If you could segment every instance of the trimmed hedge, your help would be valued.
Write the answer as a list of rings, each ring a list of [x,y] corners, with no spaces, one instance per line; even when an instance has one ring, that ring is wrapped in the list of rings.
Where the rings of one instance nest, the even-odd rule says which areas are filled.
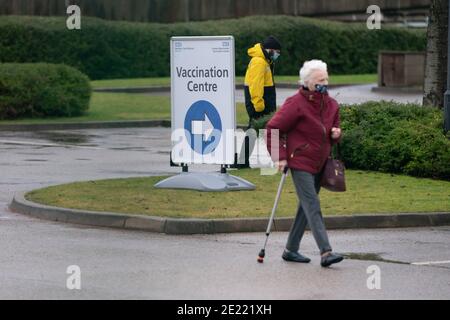
[[[443,134],[443,116],[442,111],[435,109],[412,104],[401,104],[393,102],[380,101],[382,102],[370,102],[358,105],[342,106],[340,110],[341,114],[341,124],[344,134],[342,142],[342,155],[347,168],[406,174],[411,176],[437,178],[446,180],[450,180],[450,139]]]
[[[404,174],[420,177],[425,177],[450,180],[450,131],[447,137],[443,132],[444,121],[442,111],[437,109],[413,104],[404,104],[393,102],[381,101],[352,105],[341,105],[340,111],[341,125],[344,134],[341,145],[341,155],[347,168],[352,169],[368,170]],[[254,122],[254,129],[259,130],[263,129],[274,114],[270,114],[261,118]]]
[[[376,73],[378,50],[401,50],[422,51],[426,50],[426,35],[424,31],[385,27],[380,30],[368,30],[365,24],[346,24],[301,17],[281,16],[256,16],[237,19],[187,23],[165,24],[155,24],[105,21],[97,18],[82,17],[82,30],[68,31],[65,18],[55,17],[45,18],[41,17],[3,16],[0,19],[0,62],[37,62],[62,63],[75,67],[93,79],[170,76],[170,63],[169,40],[171,36],[216,35],[234,35],[236,42],[236,74],[243,75],[248,63],[247,49],[255,43],[263,40],[267,35],[272,34],[279,38],[283,45],[282,55],[276,67],[276,74],[294,75],[298,73],[299,67],[303,61],[314,58],[322,59],[328,63],[332,74]]]
[[[92,91],[89,78],[74,68],[63,65],[56,65],[39,63],[37,64],[0,64],[0,120],[5,119],[15,119],[23,117],[34,118],[72,116],[78,116],[83,114],[89,107],[89,103]]]

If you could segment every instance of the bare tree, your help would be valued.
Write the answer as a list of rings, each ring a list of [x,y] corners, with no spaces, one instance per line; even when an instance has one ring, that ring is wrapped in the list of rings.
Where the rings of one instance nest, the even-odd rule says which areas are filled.
[[[424,90],[423,104],[434,107],[443,108],[444,102],[444,94],[446,90],[447,74],[448,40],[448,26],[449,0],[432,0],[430,11],[430,16],[427,37],[427,47],[425,71]]]

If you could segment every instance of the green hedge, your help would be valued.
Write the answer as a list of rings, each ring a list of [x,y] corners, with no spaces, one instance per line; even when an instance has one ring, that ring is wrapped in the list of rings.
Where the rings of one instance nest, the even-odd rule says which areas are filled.
[[[37,117],[41,118],[46,117],[79,116],[88,109],[92,89],[91,88],[89,78],[74,68],[63,65],[55,65],[42,63],[34,64],[14,64],[0,64],[0,119],[15,119],[23,117]]]
[[[351,105],[342,105],[340,109],[341,125],[344,133],[341,146],[341,154],[347,168],[405,174],[413,176],[434,178],[450,180],[450,131],[446,137],[443,128],[444,123],[442,111],[435,108],[425,107],[414,104],[402,104],[393,102],[382,101]],[[273,114],[262,117],[254,122],[254,129],[259,130],[264,129]]]
[[[342,143],[342,154],[347,168],[406,174],[419,177],[429,177],[450,180],[450,140],[443,134],[443,118],[442,111],[412,104],[401,104],[393,102],[380,101],[382,102],[370,102],[359,105],[341,106],[341,126],[345,132]]]
[[[424,31],[384,27],[380,30],[368,30],[365,24],[345,24],[300,17],[280,16],[258,16],[236,19],[202,22],[167,24],[155,24],[106,21],[94,18],[82,17],[82,30],[70,31],[66,28],[65,18],[54,17],[48,18],[34,17],[0,16],[0,62],[37,62],[62,63],[75,67],[93,79],[169,76],[170,71],[169,40],[171,36],[216,35],[234,35],[236,42],[236,73],[243,76],[248,62],[247,49],[271,33],[281,40],[284,50],[275,71],[278,75],[297,75],[301,62],[316,57],[328,62],[332,74],[376,73],[378,50],[402,50],[423,51],[426,47],[426,36]]]

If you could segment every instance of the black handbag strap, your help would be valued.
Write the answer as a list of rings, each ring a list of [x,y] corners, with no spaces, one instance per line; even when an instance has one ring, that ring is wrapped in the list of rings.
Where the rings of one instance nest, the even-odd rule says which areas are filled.
[[[332,148],[331,152],[331,156],[336,159],[342,161],[342,157],[340,143],[336,143]],[[335,146],[336,151],[336,155],[334,157],[333,154],[333,150]]]

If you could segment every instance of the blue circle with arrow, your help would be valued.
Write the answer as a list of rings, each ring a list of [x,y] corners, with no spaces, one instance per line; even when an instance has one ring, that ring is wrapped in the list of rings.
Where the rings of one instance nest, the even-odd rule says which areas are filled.
[[[209,102],[204,100],[200,100],[191,105],[185,117],[184,127],[186,131],[186,136],[191,147],[197,153],[205,155],[213,152],[219,143],[222,135],[222,124],[220,115],[214,105]]]

